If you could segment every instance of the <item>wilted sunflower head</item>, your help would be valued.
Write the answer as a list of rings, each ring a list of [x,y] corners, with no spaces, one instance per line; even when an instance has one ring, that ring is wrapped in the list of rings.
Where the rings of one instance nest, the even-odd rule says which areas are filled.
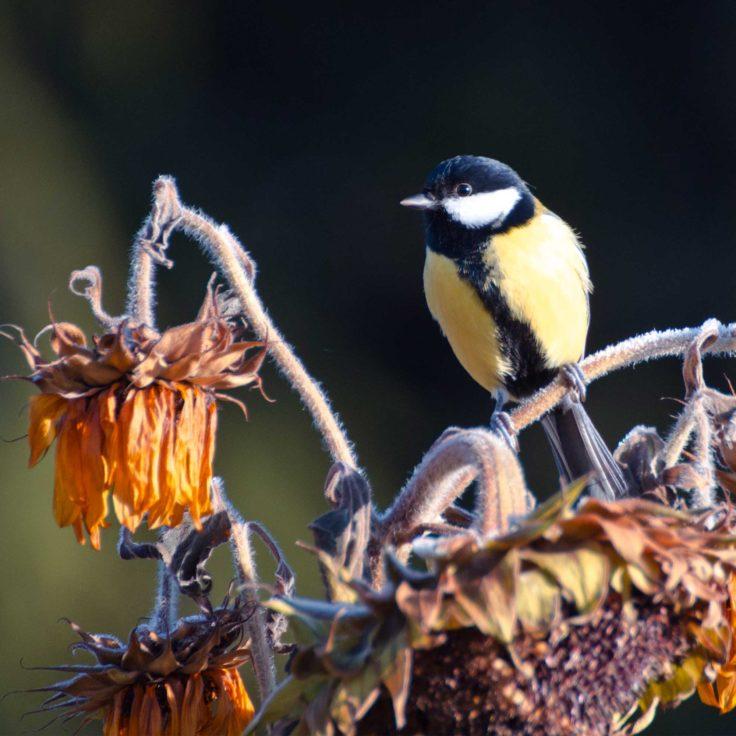
[[[48,328],[55,359],[47,361],[17,326],[14,335],[32,370],[29,376],[13,376],[33,382],[42,392],[31,399],[29,432],[30,466],[34,466],[57,439],[53,513],[59,526],[71,525],[80,543],[84,543],[85,528],[95,549],[100,545],[100,528],[107,525],[108,501],[110,497],[120,522],[134,531],[146,514],[149,527],[177,526],[187,510],[196,526],[202,516],[211,513],[210,489],[217,419],[217,398],[241,403],[220,391],[247,385],[260,386],[259,370],[265,356],[264,343],[244,340],[244,327],[228,319],[221,310],[215,289],[210,286],[196,321],[159,332],[125,317],[106,333],[88,342],[81,329],[72,324],[53,322]]]
[[[299,647],[290,664],[290,677],[258,716],[259,723],[280,718],[297,725],[294,734],[308,734],[321,727],[345,734],[416,734],[430,732],[503,735],[592,736],[632,727],[632,717],[641,708],[640,728],[661,704],[675,705],[699,688],[705,694],[716,672],[734,681],[727,666],[733,621],[729,607],[729,582],[736,572],[736,544],[730,516],[724,512],[716,529],[709,529],[702,517],[636,498],[609,504],[589,499],[573,510],[574,493],[567,492],[538,508],[510,532],[485,540],[472,533],[418,541],[414,549],[429,571],[417,572],[386,556],[388,584],[379,593],[355,580],[342,601],[327,603],[297,599],[276,599],[269,605],[290,616]]]
[[[81,716],[86,722],[96,718],[102,718],[104,736],[239,736],[252,718],[254,709],[237,668],[250,658],[248,642],[243,640],[243,625],[246,615],[243,607],[226,605],[209,613],[180,619],[170,634],[155,631],[145,625],[138,626],[130,634],[127,644],[110,635],[90,634],[71,624],[82,640],[74,648],[90,652],[97,659],[95,664],[53,667],[58,671],[74,673],[73,677],[38,690],[53,693],[40,708],[41,712],[60,711],[62,721]]]

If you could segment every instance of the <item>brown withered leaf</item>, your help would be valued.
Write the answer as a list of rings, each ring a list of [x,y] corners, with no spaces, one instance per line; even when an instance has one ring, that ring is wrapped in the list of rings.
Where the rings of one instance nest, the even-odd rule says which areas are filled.
[[[371,515],[370,492],[366,481],[359,472],[337,462],[331,469],[326,480],[325,495],[334,508],[316,519],[310,525],[318,549],[332,560],[332,565],[321,564],[322,573],[330,599],[341,589],[341,583],[336,579],[335,570],[342,570],[347,578],[364,578],[366,562],[366,552],[370,533]]]
[[[183,533],[181,528],[167,530],[162,536],[161,540],[155,543],[139,543],[134,541],[131,532],[123,526],[117,550],[122,559],[157,559],[163,561],[176,581],[181,593],[194,599],[201,604],[206,605],[206,598],[212,586],[212,579],[205,566],[216,547],[228,541],[231,529],[230,521],[226,511],[220,511],[210,516],[203,522],[201,530],[191,529]]]

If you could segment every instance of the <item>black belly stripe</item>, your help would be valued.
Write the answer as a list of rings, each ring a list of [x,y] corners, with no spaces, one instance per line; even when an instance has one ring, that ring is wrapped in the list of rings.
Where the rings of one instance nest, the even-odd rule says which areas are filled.
[[[491,314],[497,326],[499,345],[502,353],[510,368],[510,372],[503,380],[504,387],[512,398],[520,399],[528,396],[549,383],[556,376],[557,371],[546,367],[543,352],[528,323],[513,316],[506,301],[495,284],[488,282],[489,270],[476,252],[473,257],[463,259],[458,264],[459,275],[474,288]]]

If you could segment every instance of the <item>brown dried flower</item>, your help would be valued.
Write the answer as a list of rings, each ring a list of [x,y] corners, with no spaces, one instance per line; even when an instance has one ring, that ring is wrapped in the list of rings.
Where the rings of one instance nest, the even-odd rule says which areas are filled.
[[[725,677],[732,626],[728,614],[728,582],[736,571],[736,539],[730,533],[730,515],[723,516],[719,529],[708,530],[700,517],[637,498],[609,504],[589,499],[576,512],[570,508],[577,493],[574,488],[535,510],[513,531],[486,541],[470,533],[415,543],[415,553],[426,561],[430,573],[415,572],[387,558],[389,584],[378,593],[355,581],[343,601],[328,604],[296,599],[271,601],[272,607],[291,616],[300,646],[290,665],[290,676],[257,719],[298,724],[294,734],[308,734],[321,727],[338,733],[423,733],[429,729],[470,734],[591,735],[643,726],[661,704],[679,702],[710,681],[717,669]],[[384,708],[393,701],[394,725]],[[638,708],[644,713],[634,725],[633,719]]]
[[[38,690],[53,693],[39,709],[43,712],[61,710],[63,720],[81,716],[86,721],[102,717],[104,736],[239,736],[253,717],[254,709],[237,669],[250,658],[248,642],[243,641],[244,610],[241,606],[229,607],[227,603],[210,613],[180,619],[170,634],[155,631],[142,624],[131,632],[127,645],[112,635],[90,634],[71,624],[82,640],[74,647],[90,652],[97,660],[96,664],[52,667],[57,671],[74,673],[74,677]]]
[[[202,516],[211,513],[210,489],[217,419],[216,399],[225,399],[243,405],[220,391],[247,385],[261,386],[258,371],[266,354],[262,343],[242,340],[243,329],[221,315],[216,292],[210,287],[196,321],[158,332],[127,317],[89,345],[81,329],[69,323],[52,323],[49,327],[55,359],[47,362],[19,327],[15,327],[17,340],[33,372],[28,376],[14,376],[33,382],[42,392],[31,399],[29,437],[31,451],[29,465],[36,465],[56,438],[57,445],[53,509],[59,526],[72,526],[79,542],[84,543],[85,528],[95,549],[100,547],[100,528],[107,526],[109,496],[120,522],[134,532],[146,514],[149,527],[178,526],[186,509],[197,527]]]

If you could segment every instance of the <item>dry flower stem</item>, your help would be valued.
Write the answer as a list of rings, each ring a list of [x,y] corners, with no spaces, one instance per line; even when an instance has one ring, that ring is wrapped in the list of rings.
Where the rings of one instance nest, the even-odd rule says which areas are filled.
[[[662,357],[673,357],[682,356],[701,333],[701,327],[655,331],[633,337],[603,349],[585,358],[579,365],[588,383],[619,369]],[[523,402],[511,412],[511,419],[518,432],[536,421],[556,405],[568,390],[558,377],[554,382]],[[736,324],[720,326],[718,337],[714,342],[703,349],[703,353],[720,354],[733,354],[736,350]]]
[[[668,468],[673,466],[678,462],[690,439],[695,425],[695,420],[692,401],[687,403],[685,407],[679,415],[676,422],[667,439],[664,455],[664,467]]]
[[[480,533],[485,534],[505,529],[511,517],[522,514],[529,510],[528,495],[518,461],[509,448],[490,431],[481,428],[468,430],[449,429],[429,450],[395,501],[380,520],[381,537],[388,542],[404,538],[409,530],[425,524],[438,522],[442,514],[463,492],[473,480],[478,479],[479,487],[475,526]]]
[[[243,588],[240,595],[246,603],[253,605],[254,609],[245,626],[247,633],[251,640],[251,653],[253,665],[259,687],[262,703],[276,686],[276,677],[272,646],[268,637],[265,611],[258,601],[255,591],[259,581],[252,548],[250,542],[250,529],[226,495],[223,482],[220,478],[215,478],[212,484],[214,511],[226,510],[231,524],[231,546],[236,573],[239,582]]]
[[[131,266],[126,310],[129,315],[155,329],[155,270],[156,264],[171,268],[174,264],[163,255],[168,247],[168,237],[177,224],[180,216],[178,197],[167,196],[166,188],[159,185],[159,179],[154,186],[152,210],[136,236],[132,251]]]
[[[172,631],[178,616],[178,599],[179,593],[178,588],[167,566],[163,561],[159,560],[158,565],[158,578],[156,599],[152,619],[153,626],[156,631],[168,633]]]
[[[706,482],[704,486],[695,490],[694,507],[703,509],[713,507],[715,503],[714,491],[715,475],[715,466],[712,447],[712,428],[710,418],[707,411],[705,397],[700,393],[694,397],[694,435],[693,452],[700,471],[704,474]]]
[[[161,176],[154,185],[154,206],[152,217],[165,214],[171,220],[158,224],[162,232],[174,227],[179,227],[196,239],[222,272],[238,298],[245,316],[257,335],[268,344],[268,350],[287,379],[297,392],[312,416],[315,424],[322,435],[333,460],[341,462],[353,468],[358,467],[355,454],[345,432],[331,408],[325,393],[309,374],[268,315],[254,287],[255,266],[239,242],[224,224],[219,226],[200,212],[181,205],[173,178]],[[143,312],[151,304],[146,292],[148,260],[141,257],[131,280],[136,296],[136,303],[140,302]],[[139,235],[139,244],[145,240]]]

